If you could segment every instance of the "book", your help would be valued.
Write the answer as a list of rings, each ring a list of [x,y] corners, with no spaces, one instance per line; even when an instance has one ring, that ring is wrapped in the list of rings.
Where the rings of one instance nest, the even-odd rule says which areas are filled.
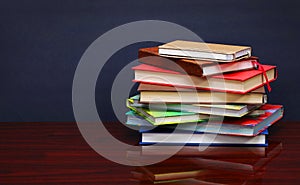
[[[148,117],[140,113],[133,110],[126,112],[127,119],[126,124],[127,125],[133,128],[137,128],[138,129],[142,127],[142,128],[146,130],[150,130],[158,126],[164,126],[168,125],[170,126],[169,129],[174,129],[174,125],[175,126],[178,124],[185,124],[194,123],[192,122],[183,122],[181,119],[180,121],[176,123],[170,122],[172,123],[166,122],[164,121],[160,123],[156,123],[149,119],[148,118]],[[193,121],[196,122],[204,122],[208,120],[209,116],[210,115],[201,115],[205,119],[200,119]],[[210,119],[220,120],[221,118],[218,116],[213,117],[213,115]],[[191,129],[190,128],[189,126],[187,130]],[[180,113],[177,114],[180,115]],[[162,120],[164,119],[162,118],[161,118]]]
[[[166,104],[162,104],[156,103],[157,104],[142,103],[139,101],[140,97],[140,95],[136,95],[127,99],[127,106],[131,107],[135,107],[150,108],[158,110],[168,110],[177,111],[190,112],[204,114],[214,115],[218,116],[237,117],[241,117],[247,114],[261,106],[262,105],[232,104],[175,104],[167,104],[164,102]]]
[[[263,131],[263,132],[256,136],[251,137],[239,136],[224,135],[207,133],[191,132],[173,132],[169,130],[160,129],[156,128],[149,131],[150,130],[145,131],[141,130],[141,139],[140,144],[143,145],[164,144],[165,145],[185,145],[216,146],[267,146],[267,142],[266,135],[268,134],[267,130]]]
[[[251,57],[239,60],[239,61],[228,63],[218,63],[210,61],[197,59],[198,60],[182,58],[163,57],[158,54],[158,47],[152,47],[150,48],[143,48],[139,49],[138,56],[140,62],[150,65],[153,65],[158,67],[172,70],[177,71],[181,71],[190,75],[201,76],[206,76],[215,74],[224,73],[243,70],[255,68],[255,62],[259,62],[257,57]]]
[[[254,90],[268,83],[264,77],[263,71],[254,69],[251,70],[234,72],[221,75],[214,75],[206,78],[183,74],[179,72],[160,68],[144,64],[142,64],[134,67],[133,68],[135,75],[135,79],[132,81],[143,83],[158,85],[173,86],[185,88],[194,88],[198,89],[218,91],[236,93],[240,94],[244,94]],[[269,82],[273,81],[277,78],[276,66],[266,65],[260,65],[263,67]]]
[[[176,111],[166,110],[160,110],[150,109],[138,107],[134,107],[128,106],[133,112],[143,117],[140,119],[144,119],[154,125],[158,125],[175,124],[190,122],[199,122],[207,120],[210,117],[207,115],[197,113],[187,112]]]
[[[231,62],[242,58],[251,56],[251,47],[247,46],[228,45],[211,43],[197,42],[179,40],[175,40],[175,41],[167,43],[163,45],[159,46],[159,51],[158,49],[159,54],[163,56],[174,57],[182,57],[186,58],[199,59],[199,58],[213,61],[224,62]]]
[[[184,88],[171,86],[159,85],[143,83],[139,83],[138,90],[139,91],[194,91],[194,89],[188,88]],[[250,92],[256,93],[260,93],[265,94],[265,90],[264,86],[262,86]]]
[[[282,105],[276,105],[266,104],[262,106],[257,110],[263,111],[265,113],[258,116],[245,116],[241,118],[226,118],[221,122],[213,120],[209,122],[204,122],[197,124],[196,129],[194,129],[194,124],[188,125],[190,124],[186,124],[180,129],[188,130],[192,129],[199,132],[215,133],[222,134],[236,135],[251,136],[255,136],[257,135],[275,123],[283,117],[283,109]]]
[[[134,112],[136,111],[130,111],[126,112],[127,119],[126,124],[127,125],[128,125],[134,128],[137,127],[137,128],[144,127],[150,129],[152,129],[156,127],[156,126],[151,123],[143,117],[142,116],[137,114],[137,113]]]
[[[245,115],[244,117],[240,118],[225,117],[224,120],[212,119],[208,122],[194,123],[187,123],[181,124],[180,128],[175,129],[181,130],[201,132],[223,134],[227,135],[248,136],[255,136],[257,135],[275,123],[283,117],[283,109],[282,105],[277,105],[265,104],[260,107],[257,111],[261,112],[255,116],[251,115]],[[128,124],[138,126],[144,119],[140,117],[137,117]],[[174,128],[178,125],[163,125],[159,127],[166,127],[169,129]],[[143,127],[147,127],[152,125],[150,123],[144,122]]]
[[[234,104],[263,104],[267,103],[267,94],[255,93],[238,94],[230,93],[217,92],[203,91],[183,91],[179,92],[173,91],[140,91],[140,102],[145,103],[186,103],[191,104],[200,103],[205,104],[203,103],[210,104],[223,104],[227,103]]]

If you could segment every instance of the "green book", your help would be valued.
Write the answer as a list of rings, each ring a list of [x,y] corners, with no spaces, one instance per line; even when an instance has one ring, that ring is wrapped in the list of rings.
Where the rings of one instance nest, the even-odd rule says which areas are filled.
[[[167,110],[163,110],[149,109],[141,107],[136,107],[130,106],[127,102],[127,107],[129,108],[137,114],[142,117],[149,122],[154,125],[178,124],[182,123],[195,122],[201,122],[205,121],[209,119],[209,115],[200,114],[196,113],[188,112],[175,111]]]

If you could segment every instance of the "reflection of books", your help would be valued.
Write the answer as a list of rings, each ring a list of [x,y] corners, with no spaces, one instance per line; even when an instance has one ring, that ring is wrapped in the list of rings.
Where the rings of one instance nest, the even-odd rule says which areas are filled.
[[[265,157],[266,153],[266,147],[230,147],[226,146],[226,147],[205,146],[198,148],[200,147],[194,146],[184,146],[175,154],[178,156],[192,156],[196,157],[215,158],[234,158],[239,157],[237,158],[258,157]],[[157,155],[171,155],[176,151],[177,151],[179,146],[167,146],[151,145],[149,146],[142,146],[142,155],[148,155],[152,156]],[[269,142],[269,147],[272,147],[270,143]]]
[[[213,146],[182,146],[150,145],[145,145],[140,147],[140,150],[136,151],[137,150],[128,150],[128,157],[132,157],[134,159],[134,155],[151,156],[169,156],[174,155],[180,157],[194,157],[211,158],[216,159],[229,158],[227,159],[234,158],[258,158],[269,157],[273,155],[276,151],[280,151],[282,147],[282,144],[274,141],[269,141],[268,147],[247,147],[243,146],[239,147],[235,146],[233,147],[225,146],[227,147],[217,146],[219,147]]]
[[[179,160],[171,158],[159,163],[152,165],[140,167],[139,166],[138,171],[134,171],[137,173],[138,172],[145,174],[150,179],[154,181],[163,181],[168,180],[183,179],[195,177],[199,176],[200,174],[204,172],[204,170],[200,167],[194,164],[194,162],[185,158]],[[178,165],[178,161],[180,164],[182,165]]]
[[[212,153],[209,158],[197,157],[192,157],[174,156],[162,162],[155,164],[147,166],[139,167],[132,171],[133,178],[137,180],[143,181],[150,180],[155,183],[166,183],[175,182],[180,184],[196,182],[208,182],[213,183],[228,184],[225,182],[242,182],[255,179],[263,174],[264,170],[264,166],[280,153],[282,149],[282,144],[280,143],[273,142],[266,150],[264,157],[248,157],[244,156],[244,158],[214,158]]]
[[[142,170],[136,169],[136,170],[131,172],[132,176],[131,180],[141,182],[139,183],[144,185],[148,184],[151,185],[155,184],[172,185],[197,185],[201,184],[214,185],[238,184],[256,184],[260,183],[264,173],[264,169],[255,173],[254,175],[245,174],[241,174],[237,175],[229,172],[226,172],[218,170],[204,170],[203,173],[199,174],[198,176],[187,178],[180,179],[160,180],[153,180],[145,174]]]
[[[280,153],[282,149],[282,143],[278,143],[280,144],[277,144],[271,148],[267,148],[267,152],[265,157],[259,157],[239,158],[226,158],[222,159],[206,158],[193,158],[192,160],[196,163],[201,166],[205,166],[205,168],[210,169],[215,169],[220,170],[220,169],[228,171],[233,171],[241,173],[254,173],[263,167]]]
[[[131,180],[133,181],[137,181],[144,185],[150,184],[177,185],[197,185],[201,184],[214,185],[237,184],[250,184],[259,182],[263,174],[263,170],[262,172],[257,172],[254,177],[254,175],[239,175],[237,176],[234,174],[226,172],[214,170],[205,170],[200,174],[197,176],[186,178],[179,179],[159,180],[152,180],[147,174],[138,168],[133,171],[131,171],[132,176]]]

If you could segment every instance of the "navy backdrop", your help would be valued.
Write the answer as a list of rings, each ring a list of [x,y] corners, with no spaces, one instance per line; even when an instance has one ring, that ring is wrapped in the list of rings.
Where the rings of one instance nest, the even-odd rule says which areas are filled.
[[[1,89],[0,94],[0,121],[73,121],[74,117],[72,109],[72,82],[74,73],[81,56],[89,45],[102,34],[111,29],[122,24],[139,20],[152,19],[169,21],[182,25],[198,34],[204,41],[211,42],[239,44],[252,46],[254,54],[260,57],[262,63],[278,65],[279,77],[277,81],[272,84],[273,90],[269,97],[270,102],[284,104],[286,112],[284,120],[299,120],[299,94],[300,90],[299,77],[300,62],[298,58],[299,54],[299,3],[295,1],[264,1],[256,0],[244,2],[238,0],[216,1],[180,1],[176,0],[159,2],[151,1],[124,1],[68,0],[1,0],[0,5],[0,46],[1,50],[0,85]],[[124,48],[115,54],[109,61],[104,70],[100,75],[103,80],[98,81],[96,91],[97,95],[96,99],[101,117],[105,120],[115,119],[110,103],[110,85],[118,71],[125,65],[136,58],[138,48],[150,45],[154,43],[139,43]]]

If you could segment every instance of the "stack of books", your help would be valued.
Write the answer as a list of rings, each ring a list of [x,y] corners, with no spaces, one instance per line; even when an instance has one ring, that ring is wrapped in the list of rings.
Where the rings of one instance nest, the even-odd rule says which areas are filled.
[[[138,127],[141,134],[140,145],[154,144],[167,145],[198,145],[235,146],[239,145],[254,146],[267,146],[268,128],[283,116],[283,106],[267,104],[267,97],[264,86],[270,91],[270,83],[277,78],[276,66],[259,64],[258,57],[251,56],[251,47],[196,42],[177,40],[160,46],[151,48],[143,48],[139,50],[139,61],[143,64],[133,67],[135,75],[134,82],[139,83],[139,94],[128,98],[127,106],[130,110],[127,114],[127,120],[126,124]]]

